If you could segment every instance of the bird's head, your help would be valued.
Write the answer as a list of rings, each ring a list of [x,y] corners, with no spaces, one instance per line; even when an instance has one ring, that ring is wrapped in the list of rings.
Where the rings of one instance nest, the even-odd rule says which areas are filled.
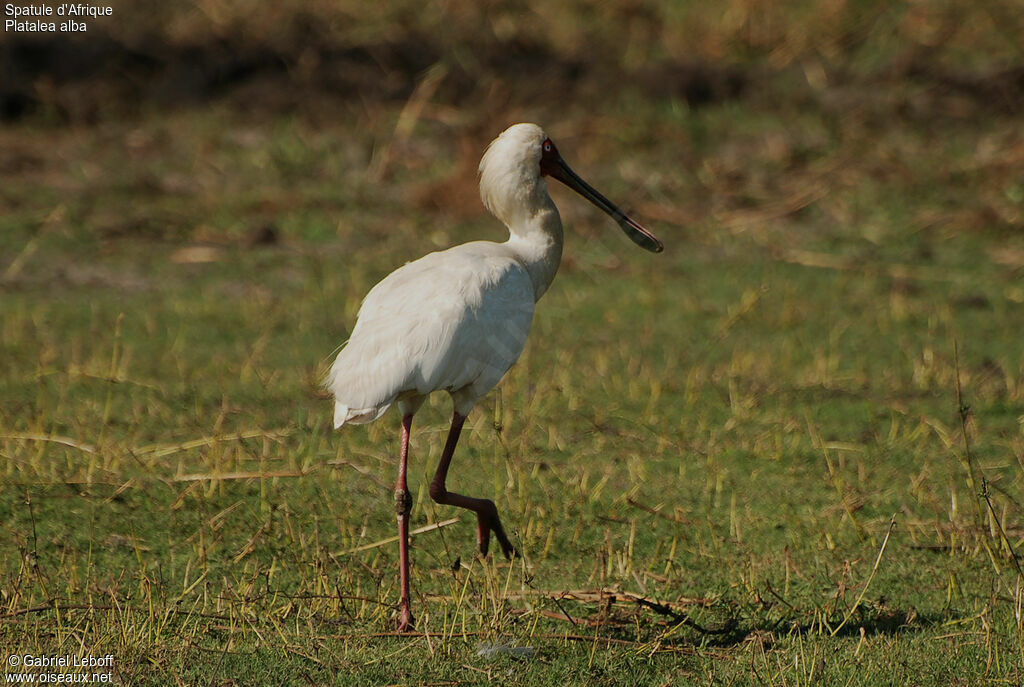
[[[634,243],[652,252],[661,252],[664,246],[652,233],[627,215],[577,175],[562,158],[553,142],[537,124],[521,123],[507,128],[488,147],[479,165],[481,198],[488,210],[508,225],[512,225],[523,211],[529,212],[550,204],[544,177],[549,176],[564,183],[612,217]]]
[[[542,181],[541,174],[542,146],[547,137],[543,130],[535,124],[521,123],[509,127],[490,143],[483,156],[479,165],[481,199],[489,211],[507,224],[515,222],[517,213],[537,205],[546,193],[546,185]]]

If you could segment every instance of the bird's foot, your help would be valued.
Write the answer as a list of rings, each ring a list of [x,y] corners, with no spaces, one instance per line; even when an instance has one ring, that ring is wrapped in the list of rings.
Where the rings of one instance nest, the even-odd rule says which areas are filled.
[[[504,555],[508,560],[521,555],[512,545],[505,532],[493,502],[487,502],[490,506],[486,511],[478,513],[478,545],[481,555],[486,556],[489,549],[490,533],[494,533],[502,549]]]
[[[410,608],[403,605],[400,610],[396,623],[396,628],[398,633],[407,633],[415,631],[415,621]]]

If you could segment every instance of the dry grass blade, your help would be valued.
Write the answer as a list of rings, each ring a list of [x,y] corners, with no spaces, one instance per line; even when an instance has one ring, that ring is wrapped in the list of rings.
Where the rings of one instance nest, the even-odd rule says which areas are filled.
[[[192,482],[208,480],[233,480],[279,478],[288,477],[302,477],[310,474],[316,471],[316,467],[307,471],[291,470],[256,472],[205,473],[183,475],[172,478],[172,482]]]
[[[857,532],[859,538],[863,540],[865,536],[864,531],[854,514],[855,507],[848,496],[846,486],[842,476],[835,467],[829,449],[829,444],[823,441],[809,416],[806,419],[809,436],[813,445],[819,448],[823,454],[831,483],[837,494],[847,516]]]
[[[292,429],[268,430],[250,430],[231,434],[219,435],[172,444],[156,444],[144,446],[133,449],[134,453],[139,456],[148,455],[155,457],[164,457],[176,453],[209,446],[222,442],[237,441],[256,438],[280,439],[288,436],[292,433]]]
[[[755,209],[747,210],[739,210],[721,213],[715,218],[720,227],[731,230],[735,233],[744,231],[749,227],[759,225],[770,220],[791,215],[822,199],[829,193],[829,189],[823,186],[803,191],[781,201],[764,205]]]
[[[416,124],[421,117],[425,106],[433,96],[449,71],[444,64],[437,63],[428,69],[407,101],[398,118],[392,138],[377,155],[371,170],[371,178],[378,181],[388,177],[396,148],[400,148],[410,137]]]
[[[891,534],[896,525],[896,514],[892,515],[887,531],[871,571],[860,592],[855,602],[842,621],[830,634],[834,637],[843,628],[858,609],[864,598],[879,567]]]
[[[387,545],[398,541],[398,537],[394,536],[381,540],[333,554],[337,556],[347,555]],[[456,517],[409,531],[410,536],[422,534],[428,532],[457,523],[460,519]]]
[[[626,500],[628,505],[639,509],[661,518],[677,523],[688,524],[690,521],[677,515],[670,515],[662,512],[664,505],[660,504],[656,507],[649,506],[638,501],[631,497]]]
[[[96,453],[96,448],[88,443],[80,442],[67,436],[55,435],[50,435],[39,433],[8,433],[0,435],[0,439],[7,439],[27,441],[35,441],[55,443],[77,449],[87,453]]]
[[[848,272],[880,271],[895,279],[906,279],[920,281],[961,283],[967,280],[966,275],[945,269],[895,263],[885,265],[874,263],[867,264],[862,260],[819,251],[794,248],[776,248],[773,254],[781,261],[808,267]]]

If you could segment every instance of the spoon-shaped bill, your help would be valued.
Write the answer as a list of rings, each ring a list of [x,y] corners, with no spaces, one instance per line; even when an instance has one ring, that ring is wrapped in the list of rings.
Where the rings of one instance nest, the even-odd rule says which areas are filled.
[[[628,237],[637,245],[649,251],[657,253],[662,252],[664,247],[661,241],[648,230],[630,217],[580,177],[559,156],[548,161],[544,168],[545,173],[560,181],[574,190],[613,218]]]

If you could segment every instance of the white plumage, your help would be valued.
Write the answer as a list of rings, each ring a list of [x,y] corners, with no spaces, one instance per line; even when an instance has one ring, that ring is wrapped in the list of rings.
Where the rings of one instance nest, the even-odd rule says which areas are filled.
[[[347,422],[359,424],[378,419],[397,400],[413,412],[430,392],[443,389],[455,396],[455,409],[464,416],[501,378],[523,351],[532,318],[535,294],[526,269],[507,245],[480,241],[429,254],[396,270],[371,290],[361,306],[351,338],[330,369],[328,384],[335,397],[334,426],[339,428]]]
[[[561,222],[539,170],[545,133],[535,124],[518,124],[507,130],[489,146],[480,164],[481,196],[486,206],[509,227],[510,240],[504,243],[477,241],[429,254],[400,268],[376,285],[364,299],[348,342],[335,360],[326,383],[335,398],[334,426],[338,429],[347,422],[359,424],[376,420],[397,400],[405,414],[416,411],[430,392],[441,389],[453,394],[456,411],[465,416],[519,358],[527,339],[535,303],[546,290],[557,269],[562,247]]]

